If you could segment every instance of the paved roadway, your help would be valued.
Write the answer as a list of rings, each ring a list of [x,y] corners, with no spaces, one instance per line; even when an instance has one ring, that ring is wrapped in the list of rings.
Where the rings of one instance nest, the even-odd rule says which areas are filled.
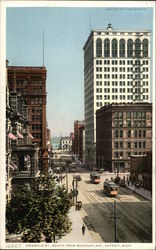
[[[130,190],[125,187],[119,187],[119,195],[115,198],[109,197],[103,193],[103,183],[106,178],[110,179],[112,175],[108,174],[108,175],[101,174],[101,184],[91,184],[89,177],[89,172],[83,169],[79,168],[78,172],[73,174],[81,174],[82,180],[78,182],[78,200],[82,201],[83,205],[80,213],[92,237],[94,238],[95,242],[114,242],[114,221],[113,217],[114,209],[114,200],[116,200],[118,220],[117,218],[117,238],[119,242],[146,243],[150,243],[152,240],[152,205],[151,201],[149,201],[136,194],[131,190]],[[68,173],[68,179],[69,191],[72,187],[73,173]]]

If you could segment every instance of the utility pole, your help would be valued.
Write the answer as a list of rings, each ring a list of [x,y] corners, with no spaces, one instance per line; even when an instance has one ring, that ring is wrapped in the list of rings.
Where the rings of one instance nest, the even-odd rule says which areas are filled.
[[[77,178],[76,181],[76,206],[77,204],[77,194],[78,190],[77,189],[78,185],[77,182]]]
[[[114,200],[114,212],[112,217],[114,220],[114,241],[115,243],[118,242],[117,237],[117,219],[119,218],[117,214],[116,204],[116,200]]]
[[[116,200],[114,200],[114,241],[117,242],[117,222],[116,219],[117,221],[117,217],[116,204]]]
[[[68,166],[66,166],[66,188],[68,194]]]
[[[73,187],[73,205],[74,203],[74,173],[73,176],[73,183],[72,181]]]

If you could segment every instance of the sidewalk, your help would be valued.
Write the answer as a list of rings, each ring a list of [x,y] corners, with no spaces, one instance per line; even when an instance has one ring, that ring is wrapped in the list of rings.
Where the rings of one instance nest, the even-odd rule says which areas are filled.
[[[127,181],[126,183],[126,187],[134,191],[135,189],[135,193],[139,194],[140,196],[144,197],[144,198],[149,200],[152,201],[151,192],[150,191],[145,189],[141,187],[140,188],[136,188],[135,186],[130,183],[128,187]]]
[[[70,233],[65,235],[65,236],[58,240],[57,239],[57,243],[92,243],[94,242],[86,226],[83,221],[81,216],[79,212],[75,210],[75,206],[72,206],[72,207],[69,213],[69,219],[71,220],[72,224],[72,229]],[[86,228],[85,233],[85,235],[82,234],[82,225],[84,224]]]

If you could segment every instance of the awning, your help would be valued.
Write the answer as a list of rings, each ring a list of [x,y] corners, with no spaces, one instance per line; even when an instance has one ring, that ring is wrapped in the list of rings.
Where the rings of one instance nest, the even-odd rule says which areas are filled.
[[[17,137],[10,132],[8,135],[8,138],[13,140],[17,140]]]
[[[17,130],[17,137],[21,139],[23,139],[24,138],[22,134],[20,134]]]
[[[11,161],[9,164],[9,166],[12,170],[16,170],[17,168],[17,166]]]
[[[34,138],[29,132],[28,134],[31,139],[35,139]]]

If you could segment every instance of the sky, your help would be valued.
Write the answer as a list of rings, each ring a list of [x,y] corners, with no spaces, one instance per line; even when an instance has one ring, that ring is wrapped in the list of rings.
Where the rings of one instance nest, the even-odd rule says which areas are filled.
[[[51,131],[51,136],[69,136],[74,129],[74,120],[84,120],[84,62],[83,47],[90,33],[90,29],[106,29],[108,24],[111,23],[114,29],[138,29],[150,29],[152,32],[153,19],[152,8],[93,8],[87,8],[51,7],[33,7],[15,8],[7,7],[7,57],[10,66],[43,66],[43,28],[44,30],[44,64],[47,70],[47,124]]]

